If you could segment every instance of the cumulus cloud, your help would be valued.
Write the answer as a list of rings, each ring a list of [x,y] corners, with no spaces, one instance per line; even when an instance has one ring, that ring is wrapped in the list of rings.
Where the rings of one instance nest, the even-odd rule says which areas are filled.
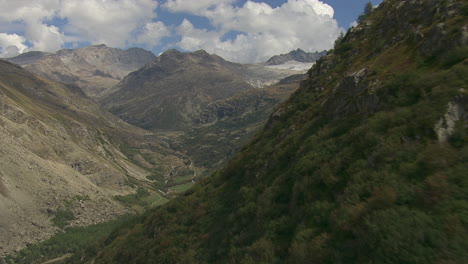
[[[21,36],[17,36],[26,40],[20,43],[30,43],[29,50],[55,51],[61,48],[67,43],[71,45],[78,43],[88,42],[94,44],[99,44],[103,43],[115,47],[125,47],[131,44],[144,42],[149,47],[156,46],[161,37],[169,34],[163,23],[153,21],[156,17],[155,10],[159,3],[154,0],[23,0],[0,0],[0,5],[2,9],[0,13],[0,22],[3,34],[12,34],[7,30],[9,25],[15,25],[15,33],[21,32]],[[17,52],[23,52],[27,50],[20,47]],[[59,21],[60,27],[54,25]],[[6,49],[2,48],[2,54]]]
[[[310,51],[329,49],[333,46],[334,41],[341,32],[337,22],[333,17],[334,11],[332,7],[318,0],[290,0],[279,7],[273,8],[267,4],[249,1],[240,7],[235,7],[229,0],[219,1],[203,0],[203,4],[190,5],[191,0],[170,0],[163,6],[173,12],[190,12],[197,15],[207,17],[217,29],[210,31],[195,28],[189,21],[184,21],[177,29],[182,38],[179,44],[180,47],[187,50],[204,49],[211,53],[215,53],[229,60],[246,63],[251,62],[261,62],[276,54],[285,53],[298,48]],[[231,32],[241,32],[235,36],[230,38],[224,37]]]
[[[12,23],[21,21],[20,27],[24,32],[24,36],[20,36],[16,34],[9,34],[3,33],[15,39],[17,43],[20,41],[21,45],[13,45],[18,48],[17,52],[21,53],[27,50],[27,46],[24,43],[28,40],[32,45],[31,50],[54,51],[63,46],[63,34],[61,34],[56,26],[48,25],[43,21],[53,18],[56,14],[57,10],[60,6],[60,0],[18,0],[14,1],[4,0],[0,0],[0,6],[2,6],[2,12],[0,12],[0,23]],[[11,55],[6,55],[2,54],[2,56],[9,56]]]
[[[12,34],[0,33],[0,57],[7,57],[5,58],[16,56],[26,51],[28,47],[23,43],[27,40],[25,38],[16,34]]]
[[[27,26],[26,35],[32,44],[32,50],[38,50],[42,51],[51,52],[55,51],[59,49],[63,46],[64,42],[64,35],[59,31],[58,27],[54,26],[55,25],[48,26],[44,24],[40,23],[34,23]]]
[[[166,27],[164,23],[163,23],[159,21],[155,22],[147,23],[144,27],[142,31],[138,35],[136,39],[133,43],[138,44],[142,44],[151,48],[152,47],[156,47],[160,42],[161,38],[171,35],[171,31]]]
[[[261,62],[276,54],[285,53],[298,48],[308,51],[322,50],[331,48],[336,38],[341,32],[336,21],[333,8],[318,0],[290,0],[275,8],[268,5],[268,1],[260,2],[246,1],[241,7],[238,0],[74,0],[0,0],[0,33],[2,33],[2,56],[6,56],[8,47],[8,54],[20,53],[29,50],[55,51],[66,46],[78,46],[84,43],[99,44],[103,43],[113,47],[125,48],[134,45],[140,45],[150,49],[160,47],[163,37],[178,35],[178,38],[167,38],[178,43],[164,43],[165,46],[176,46],[189,51],[204,49],[211,53],[215,53],[229,60],[239,62]],[[205,17],[211,24],[211,29],[200,29],[200,24],[193,25],[189,20],[185,20],[178,26],[166,26],[163,21],[158,21],[156,9],[171,13],[182,13]],[[162,9],[157,9],[162,2]]]
[[[83,41],[88,41],[94,44],[104,43],[111,46],[118,47],[124,47],[132,37],[132,33],[139,28],[144,26],[152,21],[155,16],[154,10],[158,4],[156,1],[148,0],[115,0],[111,1],[101,0],[69,0],[64,2],[59,13],[62,18],[66,18],[68,22],[64,29],[70,34],[80,36]]]
[[[49,19],[56,15],[57,10],[60,6],[60,0],[0,0],[0,6],[2,7],[2,11],[0,13],[0,21],[13,21],[18,20],[35,21],[45,19]]]
[[[168,0],[164,5],[164,7],[173,12],[184,12],[191,13],[199,15],[203,15],[206,11],[215,8],[219,8],[219,6],[229,4],[235,2],[235,0],[195,0],[197,1],[191,0]]]

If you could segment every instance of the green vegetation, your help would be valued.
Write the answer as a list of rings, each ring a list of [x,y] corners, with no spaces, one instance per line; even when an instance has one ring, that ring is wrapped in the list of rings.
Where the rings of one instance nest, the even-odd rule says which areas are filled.
[[[262,132],[223,168],[164,206],[150,210],[133,226],[115,231],[100,246],[99,253],[77,254],[71,261],[101,263],[398,263],[466,263],[468,259],[468,179],[465,174],[468,170],[467,122],[463,119],[457,121],[446,142],[438,137],[436,126],[453,103],[466,112],[467,103],[466,90],[468,71],[466,54],[459,51],[466,48],[461,29],[464,25],[462,1],[453,1],[449,7],[446,1],[409,1],[387,0],[365,18],[372,21],[356,31],[348,32],[327,57],[319,60],[309,72],[309,78],[296,93],[273,114]],[[448,32],[456,32],[451,35],[438,31],[441,22]],[[414,38],[416,28],[425,33],[424,37]]]
[[[143,207],[147,206],[149,204],[143,199],[150,196],[150,192],[146,189],[142,187],[138,187],[137,191],[135,194],[131,194],[123,196],[118,195],[113,198],[125,205],[129,206],[134,205],[139,205]]]
[[[140,186],[138,188],[136,193],[123,196],[115,196],[114,199],[118,201],[124,205],[139,212],[145,211],[143,210],[146,209],[158,206],[165,203],[169,200],[163,196],[158,192],[157,188],[150,190]]]
[[[369,1],[365,6],[364,11],[364,13],[358,17],[358,23],[361,23],[366,20],[367,17],[371,14],[374,9],[374,8],[373,4]]]
[[[193,183],[191,182],[183,184],[180,185],[177,185],[173,187],[172,187],[168,189],[177,193],[182,193],[184,192],[193,186]]]
[[[32,263],[41,263],[48,260],[62,256],[68,253],[73,253],[98,244],[98,241],[105,239],[115,228],[125,226],[135,221],[136,217],[134,216],[125,216],[117,220],[93,225],[86,227],[68,228],[63,232],[56,235],[46,241],[39,243],[35,245],[31,245],[21,251],[15,256],[6,257],[4,261],[9,264]]]
[[[70,221],[74,220],[75,218],[74,214],[73,213],[70,209],[60,209],[56,211],[53,219],[52,220],[53,224],[62,229],[66,227]]]
[[[75,216],[72,210],[75,205],[76,202],[82,201],[86,201],[90,200],[89,196],[85,195],[77,195],[73,197],[64,201],[63,204],[62,208],[60,208],[54,213],[54,217],[52,219],[53,224],[61,229],[63,229],[68,226],[69,222],[73,220],[75,220]]]

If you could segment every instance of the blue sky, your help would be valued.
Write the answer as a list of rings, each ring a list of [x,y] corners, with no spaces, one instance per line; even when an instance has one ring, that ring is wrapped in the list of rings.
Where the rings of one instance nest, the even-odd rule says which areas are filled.
[[[339,26],[347,29],[352,22],[356,20],[357,17],[361,14],[364,9],[364,7],[370,0],[323,0],[321,1],[333,7],[335,12],[335,18],[338,20]],[[274,7],[278,7],[288,1],[286,0],[255,0],[255,2],[265,2]],[[375,6],[381,3],[384,0],[371,0],[370,2]]]
[[[299,48],[309,51],[329,49],[342,30],[346,30],[362,11],[368,0],[138,0],[0,0],[0,57],[11,57],[27,51],[36,50],[51,52],[64,48],[76,48],[88,45],[101,44],[119,48],[140,47],[152,50],[156,55],[172,47],[186,52],[203,49],[232,61],[247,63],[260,62],[273,55]],[[380,4],[383,0],[371,0],[374,5]]]

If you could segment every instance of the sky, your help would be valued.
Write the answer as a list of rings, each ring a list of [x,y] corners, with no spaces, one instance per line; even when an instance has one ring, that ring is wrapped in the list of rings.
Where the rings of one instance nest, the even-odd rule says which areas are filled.
[[[309,52],[331,49],[335,40],[341,33],[353,25],[369,0],[0,0],[0,57],[12,57],[28,51],[38,51],[53,52],[65,48],[76,48],[90,45],[105,44],[110,47],[120,48],[139,47],[153,51],[156,55],[168,49],[174,48],[184,51],[193,51],[203,49],[210,53],[219,55],[230,61],[245,63],[254,63],[266,61],[271,56],[284,53],[300,48]],[[370,0],[375,5],[381,4],[382,0]]]

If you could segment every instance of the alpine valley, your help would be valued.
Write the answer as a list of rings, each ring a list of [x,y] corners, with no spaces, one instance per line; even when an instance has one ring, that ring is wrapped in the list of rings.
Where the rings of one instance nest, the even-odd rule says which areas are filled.
[[[0,125],[1,130],[0,169],[0,207],[2,214],[0,221],[0,256],[20,251],[27,245],[33,245],[56,234],[76,228],[104,223],[160,205],[177,196],[203,177],[222,165],[261,128],[274,108],[298,88],[300,79],[304,79],[304,70],[270,68],[262,64],[243,65],[229,62],[201,50],[193,53],[183,53],[172,49],[156,57],[150,52],[137,48],[122,50],[98,45],[71,50],[61,50],[55,53],[29,52],[0,62]],[[39,258],[45,260],[58,252]],[[291,80],[286,79],[291,75],[298,76]],[[104,228],[111,230],[112,223]]]
[[[336,40],[334,48],[325,52],[307,53],[300,49],[273,57],[265,63],[245,65],[230,62],[201,50],[189,53],[169,50],[157,56],[141,49],[118,50],[101,45],[52,53],[31,52],[0,62],[0,251],[0,263],[278,263],[468,263],[468,99],[467,94],[468,58],[467,0],[385,0],[377,7],[367,7],[355,26]]]

